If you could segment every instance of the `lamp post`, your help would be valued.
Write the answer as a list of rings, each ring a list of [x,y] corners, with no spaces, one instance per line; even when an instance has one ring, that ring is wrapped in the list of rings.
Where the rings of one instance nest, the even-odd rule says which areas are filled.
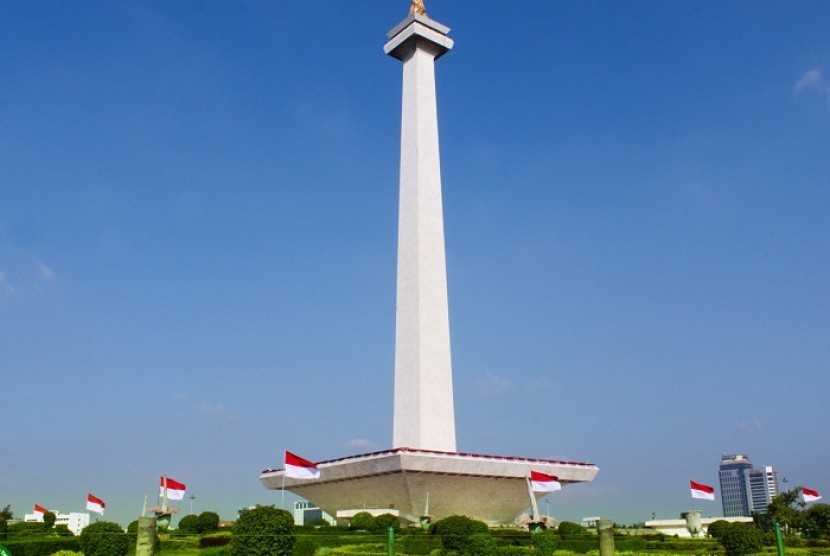
[[[190,500],[190,514],[193,515],[193,502],[195,499],[195,497],[192,493],[189,498]]]

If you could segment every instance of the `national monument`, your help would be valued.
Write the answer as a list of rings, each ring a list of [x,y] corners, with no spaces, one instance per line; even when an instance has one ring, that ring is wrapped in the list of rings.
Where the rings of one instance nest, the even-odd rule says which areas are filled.
[[[333,516],[339,511],[367,507],[392,509],[404,520],[415,522],[462,514],[492,524],[511,523],[542,494],[530,492],[528,478],[532,470],[556,476],[562,485],[593,480],[599,468],[591,463],[459,453],[456,446],[437,113],[434,63],[454,46],[447,27],[428,17],[423,0],[411,0],[410,14],[390,31],[383,51],[403,64],[397,281],[393,449],[318,462],[319,479],[307,480],[288,478],[281,469],[263,471],[259,478],[267,489],[288,490],[312,502]]]

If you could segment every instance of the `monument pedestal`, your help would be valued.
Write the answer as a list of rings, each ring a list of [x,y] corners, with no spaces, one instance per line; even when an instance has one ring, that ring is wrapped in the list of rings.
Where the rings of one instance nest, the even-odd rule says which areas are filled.
[[[284,470],[264,470],[259,479],[266,488],[277,490],[284,488],[314,503],[332,516],[339,510],[370,507],[396,509],[401,518],[417,525],[426,512],[438,519],[452,515],[466,515],[493,525],[509,524],[530,505],[526,483],[531,470],[557,476],[563,485],[592,480],[599,470],[594,464],[552,460],[440,452],[402,448],[316,463],[321,475],[319,479],[303,480],[284,477]],[[536,493],[539,499],[546,493]]]

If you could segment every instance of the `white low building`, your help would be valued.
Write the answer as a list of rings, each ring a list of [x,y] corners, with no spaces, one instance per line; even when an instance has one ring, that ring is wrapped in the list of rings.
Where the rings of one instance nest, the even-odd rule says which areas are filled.
[[[56,516],[55,526],[64,525],[76,536],[80,534],[83,529],[89,525],[90,521],[90,514],[81,512],[71,512],[67,514],[62,514],[58,512],[54,512]],[[24,519],[25,522],[43,522],[43,514],[35,513],[30,514],[25,514]]]
[[[686,519],[665,519],[663,520],[653,520],[645,522],[645,527],[655,530],[668,536],[675,536],[683,538],[692,538],[693,536],[689,528],[689,521]],[[697,536],[706,536],[708,533],[708,526],[717,521],[726,521],[730,523],[753,523],[752,517],[709,517],[700,519],[700,525],[701,529]]]

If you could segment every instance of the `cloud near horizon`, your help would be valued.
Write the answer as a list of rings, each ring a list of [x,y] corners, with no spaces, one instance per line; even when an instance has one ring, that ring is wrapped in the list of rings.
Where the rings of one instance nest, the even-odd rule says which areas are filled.
[[[358,449],[367,452],[376,451],[380,449],[379,445],[367,439],[363,438],[350,439],[346,444],[346,447],[350,449]]]

